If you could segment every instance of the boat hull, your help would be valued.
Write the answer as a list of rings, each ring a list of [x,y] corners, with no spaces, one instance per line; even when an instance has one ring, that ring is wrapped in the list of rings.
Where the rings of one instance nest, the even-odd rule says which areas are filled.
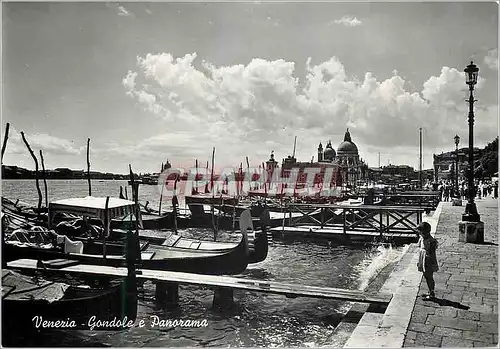
[[[123,326],[117,326],[116,321],[125,319],[133,324],[137,315],[137,291],[127,292],[125,281],[111,280],[108,286],[83,288],[71,285],[65,292],[63,298],[50,303],[43,299],[35,300],[27,298],[23,299],[16,298],[10,299],[9,295],[2,299],[2,319],[3,345],[15,344],[17,343],[6,343],[9,339],[18,340],[14,333],[20,331],[24,334],[49,329],[46,325],[44,328],[42,321],[51,321],[53,327],[55,321],[59,321],[59,329],[84,330],[89,330],[91,325],[96,325],[96,320],[107,321],[107,324],[102,323],[92,328],[92,330],[104,330],[108,331],[123,330]],[[115,319],[115,323],[111,323]]]
[[[247,238],[243,238],[234,248],[220,251],[203,251],[174,248],[158,245],[149,245],[142,253],[140,267],[146,269],[175,271],[214,275],[237,274],[245,271],[250,259]],[[126,265],[125,244],[106,244],[106,250],[107,258],[103,259],[103,245],[98,243],[85,246],[82,254],[72,253],[68,254],[60,250],[21,246],[5,243],[2,251],[4,263],[13,260],[26,258],[30,259],[47,260],[65,258],[75,260],[87,264],[113,266],[118,267]]]

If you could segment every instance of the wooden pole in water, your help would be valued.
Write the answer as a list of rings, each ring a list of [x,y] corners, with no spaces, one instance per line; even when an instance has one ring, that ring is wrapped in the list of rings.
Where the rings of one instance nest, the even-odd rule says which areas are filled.
[[[199,160],[195,159],[195,191],[194,189],[195,194],[198,194],[198,161]]]
[[[234,234],[235,230],[236,214],[236,205],[237,204],[233,203],[232,220],[232,231]],[[234,195],[233,197],[234,201],[236,201],[236,197]]]
[[[177,233],[178,229],[177,220],[178,200],[176,195],[177,183],[179,179],[179,178],[177,175],[174,181],[174,194],[172,200],[173,211],[174,219],[174,233]]]
[[[37,218],[40,218],[40,210],[42,202],[42,195],[41,190],[39,184],[39,168],[38,161],[34,153],[26,139],[23,131],[21,131],[21,134],[23,141],[27,147],[35,163],[35,175],[36,185],[38,196],[38,207]]]
[[[3,158],[6,148],[8,137],[9,135],[10,123],[7,123],[6,125],[4,137],[1,153],[1,163],[3,163]]]
[[[39,151],[41,160],[42,170],[42,176],[44,184],[45,203],[46,207],[48,207],[48,192],[47,185],[45,168],[44,163],[43,153],[41,149]]]
[[[216,229],[214,231],[214,242],[218,241],[217,240],[218,231],[220,224],[220,210],[217,218]],[[221,199],[221,207],[225,206],[224,205],[224,201],[222,195],[222,193],[220,197]]]
[[[263,173],[264,187],[265,201],[267,198],[267,187],[268,189],[267,182],[268,177],[267,168],[265,166],[264,161],[262,164]]]
[[[246,156],[246,160],[248,172],[248,174],[246,174],[250,177],[248,178],[249,188],[247,189],[251,190],[251,179],[250,170],[248,156]]]
[[[208,184],[209,186],[208,182],[206,182],[205,189],[205,193],[206,193],[210,192],[208,190]],[[206,168],[206,174],[208,171],[209,165],[209,161],[207,161]]]
[[[243,177],[242,168],[242,163],[240,163],[239,174],[239,182],[238,186],[239,190],[239,196],[241,199],[243,187],[243,180],[242,175]]]
[[[138,230],[139,228],[140,216],[140,211],[138,199],[138,193],[139,183],[136,183],[134,178],[134,174],[131,167],[131,164],[129,164],[130,180],[131,180],[132,190],[132,197],[135,203],[135,207],[136,227],[136,236],[140,235]]]
[[[90,149],[90,138],[88,138],[87,143],[87,151],[86,156],[87,154],[87,172],[88,188],[89,196],[91,196],[91,186],[90,169],[90,159],[89,155]]]
[[[162,174],[164,166],[162,162],[162,169],[160,173],[160,178],[158,179],[162,180],[161,187],[161,189],[159,201],[159,207],[158,212],[159,210],[159,216],[161,216],[161,209],[163,193],[164,188],[165,184],[165,179]]]
[[[212,159],[211,172],[211,182],[210,180],[211,186],[211,190],[214,197],[213,189],[214,187],[214,163],[215,151],[215,147],[213,147]]]
[[[214,209],[214,195],[215,197],[213,181],[214,179],[214,163],[215,151],[215,147],[213,147],[212,159],[211,174],[211,179],[210,179],[212,195],[211,210],[212,225],[214,232],[214,238],[217,231],[217,229],[215,223],[215,219],[214,214],[215,216]]]
[[[109,234],[109,196],[107,196],[106,199],[105,206],[104,225],[103,245],[103,259],[106,260],[106,241],[107,237]]]

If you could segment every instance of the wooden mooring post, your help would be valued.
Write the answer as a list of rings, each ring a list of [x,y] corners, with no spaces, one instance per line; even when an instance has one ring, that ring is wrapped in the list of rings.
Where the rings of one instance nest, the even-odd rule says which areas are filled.
[[[45,205],[48,209],[48,191],[46,178],[46,174],[44,162],[43,153],[41,149],[39,150],[42,168],[42,177],[44,185],[45,203]]]
[[[90,138],[88,138],[87,143],[87,173],[88,187],[88,191],[90,197],[91,195],[91,187],[90,168]]]
[[[3,158],[6,148],[7,142],[9,135],[10,124],[8,123],[7,122],[5,130],[3,143],[1,151],[1,162],[3,165]]]
[[[168,309],[168,310],[177,308],[179,304],[179,287],[178,283],[172,282],[164,282],[159,281],[156,282],[155,297],[156,305],[157,309]]]
[[[26,139],[26,138],[23,131],[21,131],[21,136],[23,140],[23,141],[27,147],[29,152],[33,159],[35,163],[35,173],[36,187],[38,195],[38,204],[37,217],[39,220],[40,216],[40,210],[42,202],[42,195],[39,183],[39,168],[38,161],[34,153]]]
[[[234,290],[229,287],[216,287],[214,290],[214,296],[212,305],[215,310],[223,311],[231,308],[235,305],[234,300]]]

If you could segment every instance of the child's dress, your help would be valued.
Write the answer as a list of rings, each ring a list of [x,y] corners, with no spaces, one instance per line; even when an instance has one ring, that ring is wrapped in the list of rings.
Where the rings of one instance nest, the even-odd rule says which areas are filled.
[[[419,241],[420,252],[419,253],[419,259],[417,265],[418,271],[423,272],[436,272],[439,270],[437,260],[436,254],[437,244],[438,246],[437,240],[431,237],[424,239],[421,237]]]

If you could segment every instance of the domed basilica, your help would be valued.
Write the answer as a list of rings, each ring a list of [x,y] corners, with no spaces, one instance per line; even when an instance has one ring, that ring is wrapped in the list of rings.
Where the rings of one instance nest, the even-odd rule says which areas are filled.
[[[321,142],[318,148],[318,162],[334,162],[340,165],[356,166],[359,161],[359,156],[358,149],[356,145],[352,140],[348,128],[344,137],[344,141],[339,145],[336,153],[332,146],[331,141],[328,142],[324,151]]]
[[[329,140],[324,150],[321,143],[319,144],[318,151],[318,163],[331,163],[339,165],[340,167],[344,169],[342,178],[344,183],[354,184],[360,177],[361,173],[360,169],[365,165],[362,159],[360,160],[357,146],[352,140],[349,130],[347,129],[343,140],[338,147],[336,153],[332,146],[331,142]]]
[[[323,168],[330,167],[334,167],[338,168],[339,182],[345,185],[355,186],[359,180],[364,178],[367,166],[359,156],[358,148],[352,140],[349,130],[347,129],[343,140],[335,151],[330,140],[324,149],[321,142],[318,148],[317,162],[297,162],[294,155],[286,157],[282,163],[282,169],[285,170],[295,167],[303,168],[312,167],[318,167]],[[271,172],[273,168],[279,167],[272,154],[270,159],[267,163],[267,170]]]

